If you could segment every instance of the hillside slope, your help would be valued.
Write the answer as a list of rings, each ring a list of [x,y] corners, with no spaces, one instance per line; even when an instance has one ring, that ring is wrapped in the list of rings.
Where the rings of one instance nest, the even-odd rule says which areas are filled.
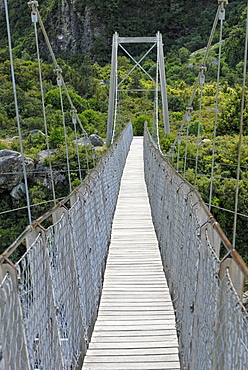
[[[196,6],[192,6],[191,0],[81,0],[39,0],[39,7],[53,47],[55,52],[63,57],[73,54],[84,53],[92,54],[97,61],[108,62],[110,58],[112,34],[116,31],[122,36],[153,36],[159,30],[163,35],[165,51],[169,51],[172,47],[177,48],[184,46],[192,51],[204,47],[207,41],[218,4],[216,0],[207,0],[203,2],[198,2]],[[30,17],[30,10],[25,0],[17,3],[13,0],[9,0],[9,11],[14,48],[22,54],[23,50],[32,55],[35,51],[30,41],[33,37],[33,30]],[[227,16],[227,30],[236,24],[246,4],[246,0],[235,0],[229,2]],[[4,5],[4,0],[0,0],[0,48],[6,46],[6,31]],[[43,51],[48,57],[48,50],[43,44]]]

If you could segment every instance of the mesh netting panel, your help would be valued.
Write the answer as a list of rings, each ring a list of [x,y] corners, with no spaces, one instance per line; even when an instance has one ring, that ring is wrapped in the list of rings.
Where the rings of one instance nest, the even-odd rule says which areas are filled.
[[[79,288],[77,280],[77,274],[69,222],[66,211],[59,221],[47,229],[47,245],[49,253],[50,269],[52,280],[57,318],[60,342],[61,346],[65,369],[75,368],[80,358],[85,351],[82,311],[80,305],[79,292]]]
[[[68,210],[63,206],[56,206],[52,212],[53,224],[47,230],[34,223],[32,232],[26,239],[27,251],[18,263],[13,267],[8,263],[0,264],[0,369],[37,369],[41,370],[74,369],[81,368],[87,345],[93,328],[101,292],[104,267],[111,235],[112,220],[116,205],[123,169],[132,138],[132,127],[129,123],[118,139],[102,157],[95,168],[77,190],[70,197],[72,207]]]
[[[55,307],[49,263],[48,255],[43,236],[39,234],[35,241],[17,265],[19,278],[19,292],[23,313],[23,318],[26,332],[29,356],[32,369],[49,369],[62,368],[62,359],[59,340]]]
[[[219,249],[218,243],[213,242],[218,239],[214,229],[210,226],[209,217],[197,194],[189,184],[167,163],[162,155],[155,147],[149,134],[146,132],[144,143],[145,173],[153,220],[159,243],[164,267],[175,309],[178,336],[179,340],[181,369],[235,369],[245,369],[248,362],[247,342],[248,338],[247,325],[247,314],[233,288],[228,287],[227,279],[219,280],[220,262],[216,254]]]
[[[7,265],[2,267],[2,270],[0,274],[0,347],[0,370],[9,369],[17,370],[30,368],[26,349],[26,343],[22,318],[17,290],[17,280],[16,271],[10,266]]]

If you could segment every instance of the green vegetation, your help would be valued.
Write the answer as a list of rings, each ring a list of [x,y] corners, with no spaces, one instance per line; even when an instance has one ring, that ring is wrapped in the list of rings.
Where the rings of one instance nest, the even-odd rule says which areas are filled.
[[[171,128],[171,134],[165,135],[162,131],[162,122],[160,122],[160,142],[162,150],[166,152],[171,148],[182,122],[202,60],[205,46],[210,32],[217,6],[217,1],[209,0],[192,9],[192,2],[179,0],[171,1],[160,1],[142,0],[136,1],[106,0],[100,1],[76,0],[75,7],[82,16],[85,12],[85,7],[89,6],[100,24],[104,25],[102,34],[95,39],[91,55],[80,53],[80,46],[71,55],[60,52],[59,64],[68,87],[69,93],[81,121],[88,134],[96,133],[104,138],[106,134],[106,127],[109,89],[111,38],[114,31],[119,32],[121,36],[145,36],[154,35],[158,29],[162,32],[165,46],[165,60]],[[217,119],[217,131],[212,204],[217,207],[234,210],[234,195],[237,159],[243,61],[245,29],[245,1],[231,1],[226,10],[227,19],[225,23],[219,94],[219,113]],[[30,22],[26,16],[20,17],[21,13],[29,14],[23,4],[11,7],[14,54],[17,91],[24,145],[25,154],[38,163],[38,153],[46,148],[44,134],[28,135],[34,129],[44,132],[44,127],[38,69],[33,39],[32,25],[25,27]],[[186,127],[181,131],[180,156],[177,160],[178,143],[176,143],[175,154],[171,159],[175,167],[181,172],[185,172],[186,178],[194,184],[196,179],[196,185],[207,203],[209,198],[214,120],[215,120],[215,104],[218,45],[211,49],[207,64],[206,82],[203,88],[202,111],[199,111],[199,91],[194,100],[187,147],[187,159],[185,168],[186,134]],[[66,161],[59,91],[52,65],[44,45],[40,44],[43,51],[42,69],[50,149],[57,149],[52,155],[52,165],[66,176]],[[12,139],[17,134],[8,49],[6,45],[6,31],[0,37],[0,149],[20,150],[18,139]],[[150,91],[144,92],[132,92],[122,91],[119,96],[116,127],[117,133],[129,120],[133,121],[134,135],[142,135],[145,120],[151,130],[154,111],[154,93]],[[27,213],[24,209],[17,212],[0,215],[0,251],[10,244],[24,228],[27,223]],[[239,213],[248,214],[248,177],[247,173],[248,149],[248,128],[247,123],[248,109],[246,106],[244,114],[244,142],[243,146],[239,206]],[[69,148],[73,186],[78,186],[77,158],[74,128],[69,104],[63,91],[66,131]],[[34,219],[49,208],[51,203],[45,203],[52,198],[51,189],[44,186],[34,176],[29,182],[30,195],[32,204],[44,202],[41,206],[32,208],[32,214]],[[49,1],[45,0],[40,2],[40,11],[49,30],[49,37],[56,43],[56,29],[59,24],[60,0]],[[145,74],[136,68],[123,83],[123,89],[153,89],[154,85]],[[248,245],[247,218],[238,216],[237,249],[248,263]],[[212,206],[211,210],[227,235],[232,240],[233,214]],[[0,198],[0,212],[25,206],[25,200],[14,200],[3,193]],[[118,60],[119,80],[133,67],[132,61],[121,55]],[[156,66],[152,59],[155,55],[149,55],[143,62],[143,67],[152,77],[156,77]],[[80,146],[81,165],[85,176],[87,170],[85,148]],[[56,197],[62,197],[68,193],[68,187],[61,185],[56,188]],[[130,49],[137,59],[142,55],[143,47],[137,46]],[[0,28],[5,30],[4,12],[0,13]],[[48,27],[52,16],[55,21],[56,28]],[[218,44],[219,37],[218,31],[214,37],[213,44]],[[196,159],[198,151],[197,175],[195,175]],[[81,130],[77,127],[77,136],[81,136]],[[207,139],[202,144],[198,145],[203,139]]]

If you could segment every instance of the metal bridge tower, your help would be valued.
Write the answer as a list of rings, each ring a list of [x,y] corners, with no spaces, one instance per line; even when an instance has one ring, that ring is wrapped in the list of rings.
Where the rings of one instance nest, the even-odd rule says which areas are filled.
[[[110,82],[109,101],[108,112],[107,135],[106,143],[109,144],[111,141],[113,134],[113,127],[114,115],[117,108],[117,97],[120,90],[120,86],[124,81],[132,72],[137,66],[156,84],[156,88],[158,91],[158,86],[157,81],[154,80],[141,65],[142,60],[146,57],[155,46],[157,46],[157,61],[159,76],[160,83],[159,90],[161,91],[162,105],[164,128],[165,133],[170,133],[169,121],[168,106],[165,74],[163,46],[161,33],[158,31],[155,37],[119,37],[117,32],[113,35],[112,50],[111,71]],[[119,45],[126,53],[135,63],[134,67],[128,73],[122,80],[123,81],[118,82],[118,66],[117,59],[118,49]],[[152,43],[152,46],[138,62],[132,57],[122,45],[126,43]],[[141,91],[147,91],[146,89]]]

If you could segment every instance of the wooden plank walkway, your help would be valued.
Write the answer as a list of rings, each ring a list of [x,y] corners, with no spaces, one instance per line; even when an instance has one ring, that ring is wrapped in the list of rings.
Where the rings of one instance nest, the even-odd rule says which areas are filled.
[[[122,178],[121,187],[114,219],[111,243],[106,267],[104,283],[99,312],[90,344],[85,358],[83,370],[103,370],[107,369],[116,370],[126,369],[130,370],[137,369],[180,369],[178,354],[178,343],[176,334],[174,313],[166,281],[164,275],[156,237],[152,222],[149,203],[144,179],[143,166],[143,137],[135,137],[132,143]]]

